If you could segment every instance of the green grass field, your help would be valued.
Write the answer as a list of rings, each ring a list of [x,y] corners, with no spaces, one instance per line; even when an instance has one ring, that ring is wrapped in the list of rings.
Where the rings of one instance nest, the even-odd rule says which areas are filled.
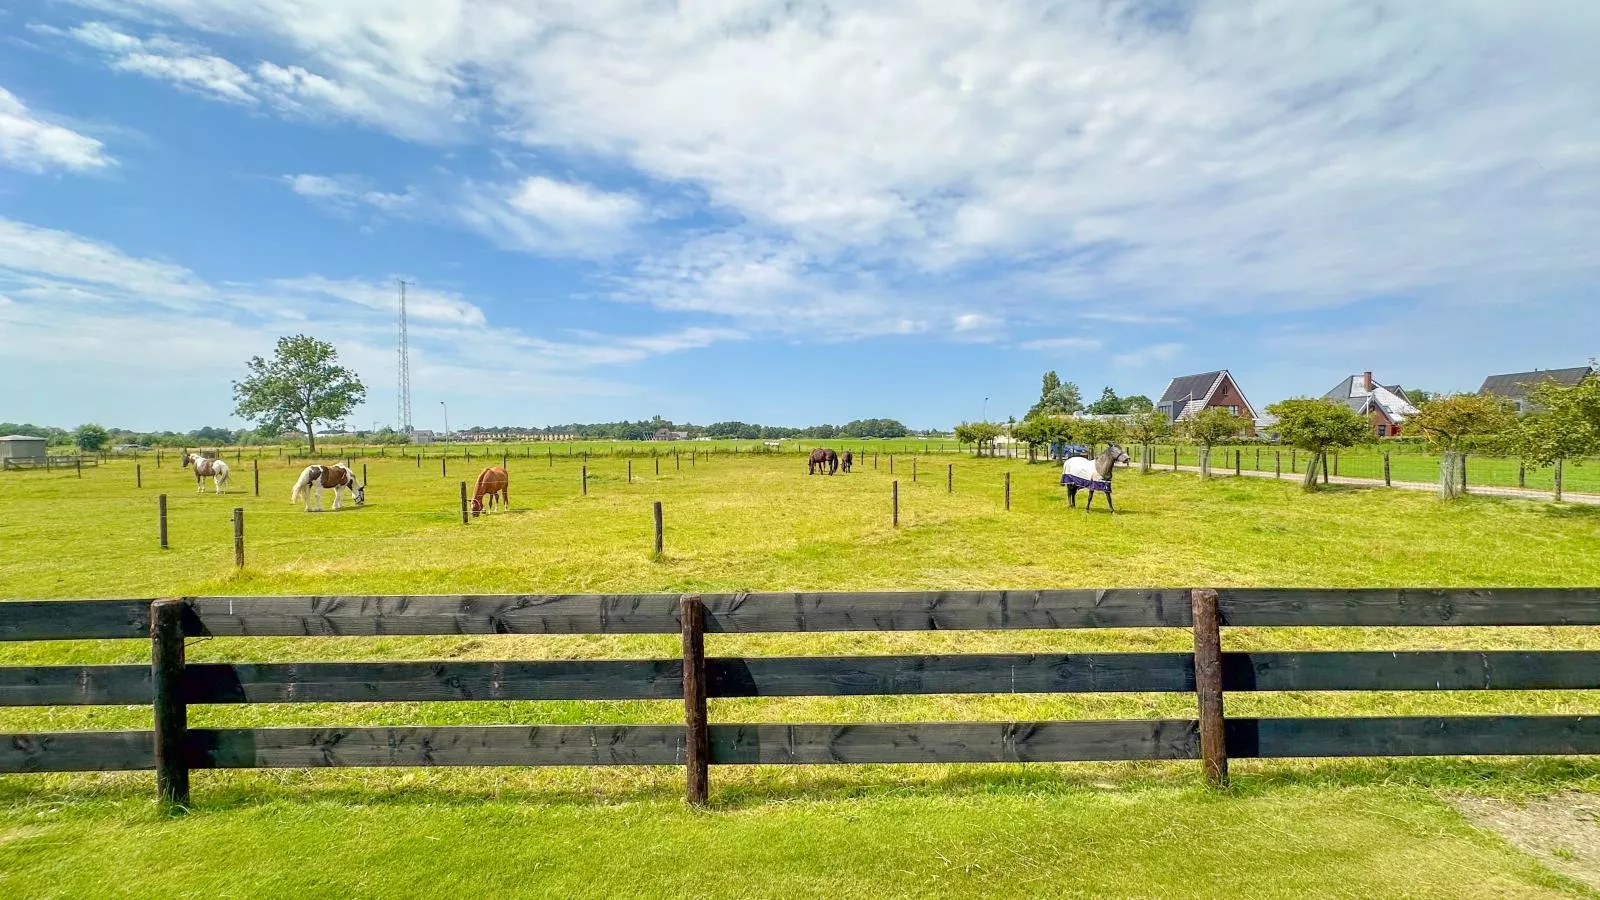
[[[1455,794],[1520,797],[1560,790],[1600,791],[1600,764],[1572,760],[1238,761],[1231,793],[1205,791],[1193,763],[713,769],[711,811],[683,808],[680,769],[197,772],[193,813],[172,819],[155,808],[149,774],[0,777],[0,891],[8,896],[285,895],[314,889],[381,896],[475,889],[499,894],[884,895],[1424,895],[1428,896],[1585,895],[1587,890],[1467,823],[1446,802]],[[252,497],[250,464],[236,465],[229,496],[197,495],[188,472],[145,462],[141,490],[129,465],[0,475],[0,596],[38,598],[278,593],[587,592],[1165,586],[1600,585],[1600,509],[1478,497],[1445,506],[1425,493],[1343,488],[1303,496],[1291,482],[1120,474],[1117,516],[1066,510],[1053,466],[955,456],[917,457],[861,462],[852,477],[810,478],[796,456],[718,456],[655,471],[651,458],[606,457],[590,459],[589,495],[580,494],[578,458],[511,460],[513,511],[460,524],[458,483],[477,474],[462,461],[369,460],[368,505],[309,516],[287,500],[297,466],[263,461],[261,498]],[[1192,696],[1103,694],[713,700],[712,721],[845,721],[1193,717]],[[605,658],[676,655],[676,636],[217,639],[192,642],[190,660]],[[677,722],[682,709],[672,702],[497,702],[194,707],[195,726]],[[710,635],[711,655],[1188,649],[1191,638],[1177,629],[1076,632]],[[1230,715],[1330,715],[1592,711],[1584,691],[1230,695]],[[1225,649],[1600,648],[1600,628],[1228,630]],[[0,731],[149,727],[146,707],[0,709]],[[0,645],[0,665],[145,661],[149,647],[139,640]],[[229,515],[245,508],[248,567],[234,571]],[[665,504],[666,554],[651,558],[651,500]],[[156,495],[169,494],[171,550],[156,548]],[[889,480],[901,481],[902,528],[889,525]],[[1001,507],[1004,472],[1014,478],[1013,510]]]

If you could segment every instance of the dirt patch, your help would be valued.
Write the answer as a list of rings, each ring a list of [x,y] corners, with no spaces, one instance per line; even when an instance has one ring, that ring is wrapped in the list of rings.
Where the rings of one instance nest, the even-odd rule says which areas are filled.
[[[1535,857],[1555,871],[1600,890],[1600,811],[1600,796],[1568,792],[1548,797],[1518,801],[1471,797],[1453,797],[1450,803],[1476,826],[1495,832],[1517,848]]]

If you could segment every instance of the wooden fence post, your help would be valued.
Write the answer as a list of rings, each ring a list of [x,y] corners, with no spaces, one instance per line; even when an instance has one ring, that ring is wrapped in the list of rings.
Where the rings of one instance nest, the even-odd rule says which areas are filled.
[[[953,464],[947,464],[947,493],[953,494]]]
[[[1385,451],[1383,455],[1383,464],[1384,482],[1386,487],[1392,487],[1391,468],[1391,460],[1389,451]]]
[[[656,456],[654,459],[654,463],[655,475],[660,476],[660,457]]]
[[[158,498],[159,545],[161,549],[168,549],[167,495],[161,494]]]
[[[708,801],[709,738],[707,715],[704,638],[704,606],[700,596],[683,596],[680,600],[685,728],[686,801],[692,806],[705,806]]]
[[[1328,454],[1324,452],[1321,456],[1321,469],[1322,481],[1325,485],[1329,483]],[[1315,460],[1312,464],[1315,465]]]
[[[253,461],[253,486],[254,496],[259,497],[260,493],[259,459]]]
[[[1518,488],[1526,488],[1526,467],[1524,461],[1519,461],[1518,478]]]
[[[364,461],[362,468],[362,486],[364,490],[368,483],[368,476],[367,465]]]
[[[913,483],[917,483],[918,479],[918,460],[913,457],[913,466],[912,479]]]
[[[1563,475],[1564,461],[1560,459],[1555,460],[1554,481],[1554,498],[1555,502],[1562,502],[1563,498]]]
[[[1009,471],[1004,474],[1004,507],[1008,512],[1011,508],[1011,474]]]
[[[582,495],[587,496],[587,466],[583,465],[581,468],[581,489]]]
[[[663,510],[661,501],[653,501],[654,548],[654,556],[659,559],[663,554]]]
[[[141,465],[136,463],[136,488],[142,488],[142,469]]]
[[[1281,451],[1275,451],[1275,478],[1281,479]]]
[[[1463,493],[1467,492],[1468,483],[1467,472],[1467,454],[1463,452],[1460,458],[1460,485]]]
[[[874,452],[873,461],[873,469],[876,470],[878,469],[878,454]]]
[[[631,484],[632,480],[632,462],[631,457],[627,462],[627,483]]]
[[[243,568],[245,564],[244,521],[244,508],[233,508],[232,519],[234,546],[234,557],[236,568]]]
[[[415,468],[420,469],[420,463],[422,458],[422,454],[419,450],[419,453],[415,455],[414,459],[415,461]]]
[[[1256,461],[1255,459],[1255,471],[1261,471],[1261,450],[1258,446],[1255,450]]]
[[[447,477],[447,466],[446,457],[442,455],[440,459],[441,467],[441,477]]]
[[[1291,474],[1298,474],[1297,463],[1297,448],[1291,448]]]
[[[1179,462],[1179,452],[1178,447],[1174,444],[1173,451],[1172,471],[1177,471]]]
[[[888,459],[888,473],[891,475],[895,474],[895,458],[893,454],[889,454]]]
[[[547,467],[553,468],[553,448],[547,448]]]
[[[1237,477],[1242,475],[1242,451],[1236,449],[1235,454],[1235,475]]]
[[[1339,466],[1340,454],[1336,449],[1333,454],[1333,475],[1338,476],[1339,474]]]
[[[463,525],[467,525],[469,521],[468,506],[467,495],[468,497],[467,484],[464,480],[460,482],[460,504],[461,520]]]
[[[1218,597],[1216,590],[1195,589],[1191,593],[1193,623],[1195,680],[1199,711],[1199,725],[1202,761],[1206,780],[1212,787],[1226,787],[1228,783],[1228,761],[1226,744]]]
[[[187,725],[187,710],[183,687],[185,660],[183,617],[186,604],[180,597],[155,600],[150,609],[151,664],[153,695],[153,740],[157,790],[160,801],[172,807],[183,807],[189,804],[189,767],[185,752]]]
[[[897,528],[899,523],[899,501],[898,480],[892,481],[892,525]]]

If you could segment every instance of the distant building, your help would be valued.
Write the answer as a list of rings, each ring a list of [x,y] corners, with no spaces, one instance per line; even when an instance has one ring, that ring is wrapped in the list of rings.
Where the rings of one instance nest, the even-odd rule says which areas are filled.
[[[413,429],[409,435],[410,443],[416,445],[429,445],[434,443],[436,439],[436,434],[434,431],[425,429]]]
[[[46,457],[47,439],[40,437],[21,435],[0,436],[0,461],[25,460],[41,460]]]
[[[1357,413],[1368,417],[1374,428],[1376,436],[1381,438],[1401,435],[1406,420],[1420,411],[1406,399],[1404,389],[1399,385],[1382,385],[1375,382],[1369,370],[1359,375],[1352,375],[1326,394],[1323,398],[1344,403]]]
[[[1206,408],[1223,408],[1254,423],[1258,417],[1254,408],[1247,400],[1228,369],[1172,379],[1156,406],[1173,423],[1191,418]]]
[[[1595,371],[1587,366],[1573,368],[1546,370],[1488,376],[1479,390],[1480,394],[1494,396],[1511,401],[1519,414],[1528,411],[1531,404],[1528,398],[1533,389],[1544,383],[1552,383],[1567,387],[1576,386],[1595,376]]]

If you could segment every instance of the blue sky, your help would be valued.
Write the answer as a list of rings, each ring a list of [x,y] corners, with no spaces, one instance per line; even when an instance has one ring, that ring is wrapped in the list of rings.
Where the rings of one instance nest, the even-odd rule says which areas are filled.
[[[1353,371],[1432,390],[1472,390],[1488,372],[1580,365],[1600,350],[1600,3],[1456,2],[1443,17],[1432,4],[1295,0],[1062,3],[516,2],[509,0],[0,0],[0,420],[178,429],[233,421],[229,382],[279,335],[304,331],[333,341],[371,390],[354,426],[395,421],[394,279],[411,280],[415,420],[432,427],[445,399],[454,424],[537,424],[649,417],[801,424],[888,415],[925,428],[977,417],[1024,413],[1048,367],[1095,395],[1103,385],[1156,396],[1171,376],[1230,367],[1255,404],[1327,390]]]

